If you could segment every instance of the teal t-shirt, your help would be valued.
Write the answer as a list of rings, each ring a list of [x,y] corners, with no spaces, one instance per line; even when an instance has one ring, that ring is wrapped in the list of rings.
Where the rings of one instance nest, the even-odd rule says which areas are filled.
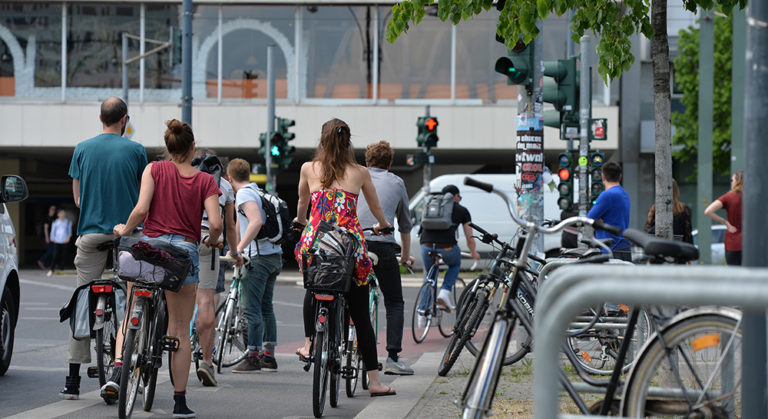
[[[115,134],[102,134],[78,144],[74,151],[69,171],[69,177],[79,180],[80,202],[80,210],[77,234],[82,235],[92,233],[111,234],[116,224],[125,223],[138,200],[140,180],[147,161],[146,151],[142,145]]]

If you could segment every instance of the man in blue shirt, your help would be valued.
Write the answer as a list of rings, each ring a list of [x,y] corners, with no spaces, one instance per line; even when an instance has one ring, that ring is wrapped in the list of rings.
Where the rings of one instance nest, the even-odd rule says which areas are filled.
[[[68,175],[72,178],[73,195],[75,203],[80,210],[77,232],[75,265],[77,273],[77,287],[101,278],[109,252],[96,249],[99,244],[114,239],[113,227],[126,221],[138,200],[140,179],[147,162],[146,151],[141,144],[122,137],[129,119],[126,103],[116,97],[110,97],[101,104],[100,114],[103,130],[100,135],[79,143],[75,148]],[[70,336],[69,351],[69,374],[66,379],[66,388],[59,393],[61,399],[74,400],[79,399],[80,363],[91,363],[90,339],[76,340]]]
[[[243,159],[237,158],[228,163],[227,172],[230,182],[235,191],[238,222],[240,229],[240,240],[235,249],[230,249],[230,254],[238,259],[241,254],[251,259],[241,282],[241,300],[248,327],[248,356],[233,369],[232,373],[250,373],[262,371],[277,372],[277,364],[274,351],[277,344],[277,328],[273,302],[274,289],[277,277],[282,268],[282,249],[280,245],[271,242],[267,239],[257,239],[258,234],[266,220],[266,213],[263,208],[258,186],[249,182],[251,165]]]
[[[589,218],[600,220],[604,223],[618,227],[623,231],[628,228],[630,212],[630,199],[627,193],[620,184],[622,175],[620,165],[615,162],[608,162],[602,168],[602,179],[605,189],[598,197],[597,201],[587,215]],[[614,257],[622,260],[631,261],[630,244],[627,240],[619,236],[615,236],[607,232],[600,230],[595,230],[595,237],[599,239],[610,238],[614,239],[614,242],[611,246]]]

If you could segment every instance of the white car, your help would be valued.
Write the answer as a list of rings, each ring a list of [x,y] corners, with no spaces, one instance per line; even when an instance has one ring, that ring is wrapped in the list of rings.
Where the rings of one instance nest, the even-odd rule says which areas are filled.
[[[18,265],[18,247],[12,222],[5,203],[22,201],[28,197],[28,190],[25,182],[21,177],[13,175],[3,175],[0,181],[0,275],[0,289],[2,293],[0,299],[0,376],[5,374],[10,365],[13,349],[15,329],[19,313],[20,291]]]
[[[711,242],[711,263],[714,265],[725,265],[725,259],[724,238],[726,231],[726,226],[722,224],[715,224],[711,226],[712,241]],[[698,230],[693,230],[692,234],[694,245],[698,247]]]

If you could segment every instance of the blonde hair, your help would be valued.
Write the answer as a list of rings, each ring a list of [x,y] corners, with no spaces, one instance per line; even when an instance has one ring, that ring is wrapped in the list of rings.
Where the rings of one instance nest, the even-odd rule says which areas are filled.
[[[733,191],[735,192],[739,192],[743,191],[743,171],[739,170],[733,174],[733,177],[735,181],[735,186],[733,187]]]
[[[229,164],[227,168],[227,173],[234,181],[239,182],[248,182],[250,179],[250,164],[245,160],[241,158],[234,158]]]

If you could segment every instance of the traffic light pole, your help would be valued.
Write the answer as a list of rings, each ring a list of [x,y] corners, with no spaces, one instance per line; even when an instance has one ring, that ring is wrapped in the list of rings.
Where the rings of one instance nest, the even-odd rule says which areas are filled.
[[[590,58],[591,46],[591,36],[585,35],[580,38],[580,83],[579,96],[580,110],[579,114],[580,128],[578,168],[578,178],[579,182],[578,195],[579,199],[578,206],[580,216],[586,216],[587,212],[588,196],[587,197],[588,178],[587,167],[589,151],[589,138],[591,107],[590,89],[591,73]]]
[[[183,69],[182,74],[182,121],[191,125],[192,121],[192,28],[193,6],[192,0],[183,0],[183,13],[182,28],[183,32],[182,45],[182,65]]]
[[[267,131],[265,151],[265,161],[266,177],[265,190],[269,193],[274,194],[275,181],[272,168],[272,155],[271,151],[272,145],[272,141],[275,131],[275,83],[273,67],[273,55],[274,45],[270,44],[267,48]]]
[[[423,170],[423,189],[426,195],[430,193],[431,170],[432,164],[432,160],[430,154],[430,148],[426,143],[423,147],[423,150],[426,155],[427,160],[424,165]],[[430,117],[430,107],[428,104],[425,108],[425,116]]]

